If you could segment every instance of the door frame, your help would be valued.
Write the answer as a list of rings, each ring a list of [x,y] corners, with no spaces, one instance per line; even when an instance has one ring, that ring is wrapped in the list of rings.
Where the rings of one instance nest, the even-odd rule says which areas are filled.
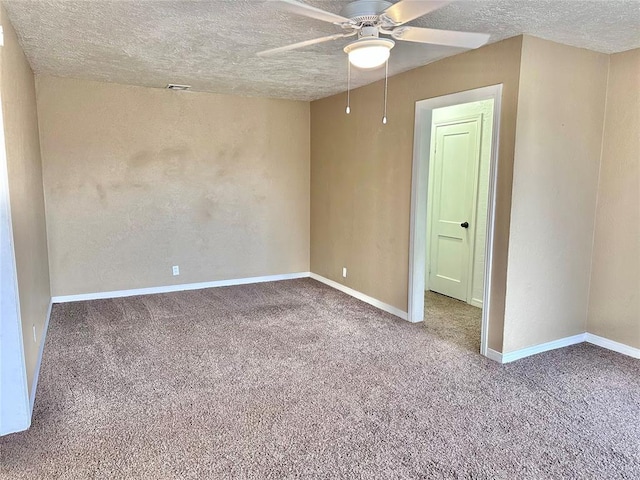
[[[4,121],[4,112],[0,98],[0,287],[0,353],[0,404],[2,408],[0,412],[0,436],[25,430],[31,425],[31,408],[25,361],[22,324],[19,297],[17,269],[14,246],[14,240],[9,187],[8,166],[6,151]],[[0,47],[2,47],[2,33],[0,28]],[[0,48],[0,58],[2,55],[2,48]]]
[[[484,285],[480,353],[487,357],[491,284],[493,261],[497,178],[502,89],[502,84],[499,84],[423,100],[416,102],[415,112],[411,199],[408,295],[408,321],[413,322],[424,321],[424,301],[427,241],[426,236],[427,214],[427,197],[431,142],[432,110],[439,108],[483,100],[494,99],[494,104],[491,152],[489,170],[487,229],[485,252]]]

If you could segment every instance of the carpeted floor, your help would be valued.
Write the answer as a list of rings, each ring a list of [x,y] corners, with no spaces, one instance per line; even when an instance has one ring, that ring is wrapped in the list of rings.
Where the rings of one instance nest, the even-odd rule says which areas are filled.
[[[297,280],[149,296],[55,305],[48,335],[32,426],[29,431],[0,438],[2,479],[30,479],[301,478],[453,478],[476,479],[640,478],[640,361],[585,344],[545,353],[503,367],[478,355],[479,309],[429,293],[426,325],[406,323],[310,279]]]
[[[461,301],[429,291],[425,295],[425,327],[430,334],[451,345],[477,354],[480,350],[482,310]]]

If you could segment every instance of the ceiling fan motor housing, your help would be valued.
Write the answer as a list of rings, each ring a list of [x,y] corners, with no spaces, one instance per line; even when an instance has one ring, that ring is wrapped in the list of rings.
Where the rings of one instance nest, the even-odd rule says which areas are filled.
[[[357,0],[346,5],[339,14],[342,16],[348,18],[362,25],[373,25],[379,22],[379,15],[392,5],[391,2],[383,0]]]

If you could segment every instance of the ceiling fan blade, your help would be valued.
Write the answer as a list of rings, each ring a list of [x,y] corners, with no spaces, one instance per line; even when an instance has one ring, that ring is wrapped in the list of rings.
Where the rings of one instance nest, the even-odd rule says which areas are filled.
[[[383,22],[393,26],[401,25],[414,19],[427,14],[451,3],[451,0],[402,0],[392,5],[382,13],[382,18]]]
[[[357,31],[349,33],[341,33],[300,42],[259,52],[258,51],[257,55],[262,57],[266,56],[270,56],[276,54],[287,51],[301,48],[312,45],[334,40],[351,36],[357,33]]]
[[[271,0],[267,3],[272,5],[280,10],[308,17],[335,24],[345,24],[352,23],[350,19],[300,2],[295,0]]]
[[[471,49],[477,48],[485,44],[490,38],[490,34],[444,30],[415,27],[399,27],[392,31],[392,37],[397,40],[440,45]]]

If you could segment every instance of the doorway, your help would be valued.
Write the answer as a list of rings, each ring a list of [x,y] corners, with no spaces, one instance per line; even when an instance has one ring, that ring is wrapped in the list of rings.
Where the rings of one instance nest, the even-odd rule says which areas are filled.
[[[482,309],[481,316],[480,353],[486,356],[487,348],[492,249],[493,245],[493,221],[501,91],[502,85],[497,85],[416,102],[412,196],[408,319],[413,322],[423,321],[425,310],[425,292],[433,298],[439,294],[449,297],[451,302],[462,302]]]
[[[489,99],[434,109],[432,113],[431,141],[428,182],[426,242],[427,240],[425,290],[442,294],[481,308],[483,303],[484,277],[484,256],[486,232],[487,207],[493,114],[493,99]]]

